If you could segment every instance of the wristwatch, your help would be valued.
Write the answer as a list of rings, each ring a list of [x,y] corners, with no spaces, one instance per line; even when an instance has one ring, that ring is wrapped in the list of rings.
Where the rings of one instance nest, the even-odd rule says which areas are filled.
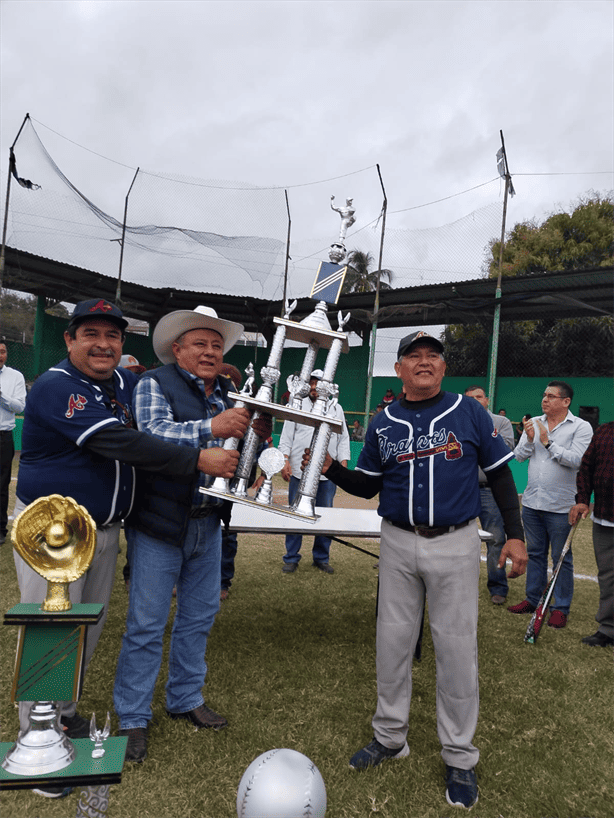
[[[544,446],[545,449],[549,449],[551,447],[552,443],[552,442],[549,438],[548,442]]]

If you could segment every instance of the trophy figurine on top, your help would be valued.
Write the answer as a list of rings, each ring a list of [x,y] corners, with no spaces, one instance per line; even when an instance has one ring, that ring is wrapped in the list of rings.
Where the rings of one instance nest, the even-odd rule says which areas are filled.
[[[331,204],[331,208],[341,214],[340,238],[331,245],[329,253],[330,262],[321,262],[310,295],[317,303],[313,312],[300,322],[291,321],[290,316],[297,304],[286,302],[283,318],[274,318],[276,329],[267,364],[261,371],[262,383],[254,398],[247,386],[239,393],[230,393],[237,406],[250,408],[254,419],[264,412],[282,420],[289,420],[314,427],[311,461],[304,472],[295,501],[291,507],[279,505],[272,501],[271,479],[283,466],[283,458],[277,450],[265,449],[258,461],[267,478],[254,499],[247,494],[248,481],[256,457],[259,439],[251,427],[245,436],[237,469],[232,479],[217,478],[210,487],[199,489],[204,493],[232,501],[267,509],[276,513],[315,522],[315,497],[330,437],[333,432],[341,431],[343,423],[330,413],[339,389],[333,380],[341,353],[349,351],[348,335],[343,330],[350,316],[338,313],[338,330],[332,330],[327,315],[327,304],[337,304],[347,269],[342,263],[346,256],[344,241],[347,230],[355,220],[352,199],[346,199],[347,207],[337,208]],[[281,358],[286,339],[305,344],[307,348],[299,374],[288,378],[289,402],[285,407],[272,401],[274,389],[280,377]],[[317,398],[311,411],[301,410],[302,400],[309,392],[309,382],[319,348],[328,349],[323,375],[317,386]],[[238,439],[230,439],[224,444],[226,448],[238,448]]]

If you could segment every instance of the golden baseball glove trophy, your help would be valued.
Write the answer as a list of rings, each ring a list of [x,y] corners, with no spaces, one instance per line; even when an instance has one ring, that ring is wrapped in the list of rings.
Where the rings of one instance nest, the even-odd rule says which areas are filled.
[[[96,525],[86,509],[71,498],[58,495],[52,495],[35,500],[15,519],[12,536],[15,550],[30,567],[48,581],[47,595],[41,610],[52,612],[67,611],[73,608],[68,596],[68,585],[76,580],[86,572],[92,560],[96,545]]]
[[[5,613],[4,624],[20,626],[11,701],[33,701],[29,728],[19,736],[14,744],[0,744],[0,789],[24,789],[45,785],[105,785],[120,782],[126,743],[124,738],[107,739],[109,731],[103,731],[107,740],[107,752],[92,758],[92,742],[88,739],[70,740],[59,727],[56,701],[76,701],[80,696],[82,681],[87,627],[100,621],[105,606],[98,603],[71,603],[68,593],[69,584],[80,578],[89,569],[96,547],[96,525],[87,510],[70,497],[51,495],[34,501],[14,521],[12,536],[15,550],[30,567],[48,581],[47,594],[43,603],[20,603]]]

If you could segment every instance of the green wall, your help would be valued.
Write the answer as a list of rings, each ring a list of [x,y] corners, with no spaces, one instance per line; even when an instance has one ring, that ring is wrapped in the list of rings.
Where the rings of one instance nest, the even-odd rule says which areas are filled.
[[[37,326],[36,343],[39,349],[39,360],[37,368],[34,347],[8,341],[9,364],[22,372],[30,384],[38,374],[63,359],[66,353],[63,335],[68,320],[45,314],[41,326]],[[335,378],[340,388],[340,401],[349,423],[363,415],[364,411],[369,354],[368,345],[362,344],[341,355]],[[503,407],[512,421],[519,421],[526,411],[533,415],[541,412],[540,405],[541,395],[550,378],[498,378],[495,411]],[[574,414],[580,414],[580,406],[595,406],[599,408],[599,422],[614,421],[614,382],[608,378],[562,378],[573,386],[575,393],[571,408]],[[254,363],[257,374],[267,361],[268,349],[235,346],[225,358],[243,371],[250,362]],[[124,347],[125,353],[134,355],[143,365],[150,367],[157,363],[150,337],[128,333]],[[304,358],[305,348],[284,348],[281,365],[281,375],[278,387],[278,397],[285,392],[287,377],[300,369]],[[396,395],[401,391],[401,381],[391,372],[390,376],[373,378],[370,406],[371,411],[381,401],[387,389],[392,388]],[[469,378],[451,377],[444,379],[443,388],[449,391],[462,393],[466,387],[475,384],[487,387],[486,378]],[[315,368],[324,368],[327,350],[319,350]]]
[[[508,418],[515,422],[520,421],[525,412],[535,416],[542,414],[541,399],[545,387],[553,378],[498,378],[494,412],[504,407]],[[576,415],[580,415],[580,407],[595,406],[599,408],[599,423],[614,421],[614,381],[610,378],[561,378],[573,388],[575,394],[569,409]],[[443,379],[443,388],[449,391],[461,393],[469,386],[479,385],[487,391],[488,387],[486,378],[467,378],[452,377]]]

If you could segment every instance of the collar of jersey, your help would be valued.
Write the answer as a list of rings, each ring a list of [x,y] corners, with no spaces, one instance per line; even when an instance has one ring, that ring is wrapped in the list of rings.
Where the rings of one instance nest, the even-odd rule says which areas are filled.
[[[425,409],[437,404],[444,398],[446,393],[441,390],[438,394],[428,399],[421,401],[408,401],[405,397],[401,398],[400,402],[403,407],[408,409],[415,410]]]
[[[92,379],[72,364],[68,357],[51,369],[55,371],[60,370],[64,371],[71,376],[79,379],[91,385],[97,389],[103,391],[95,379]],[[124,385],[124,381],[120,373],[115,369],[113,372],[112,377],[118,379],[121,389]]]

